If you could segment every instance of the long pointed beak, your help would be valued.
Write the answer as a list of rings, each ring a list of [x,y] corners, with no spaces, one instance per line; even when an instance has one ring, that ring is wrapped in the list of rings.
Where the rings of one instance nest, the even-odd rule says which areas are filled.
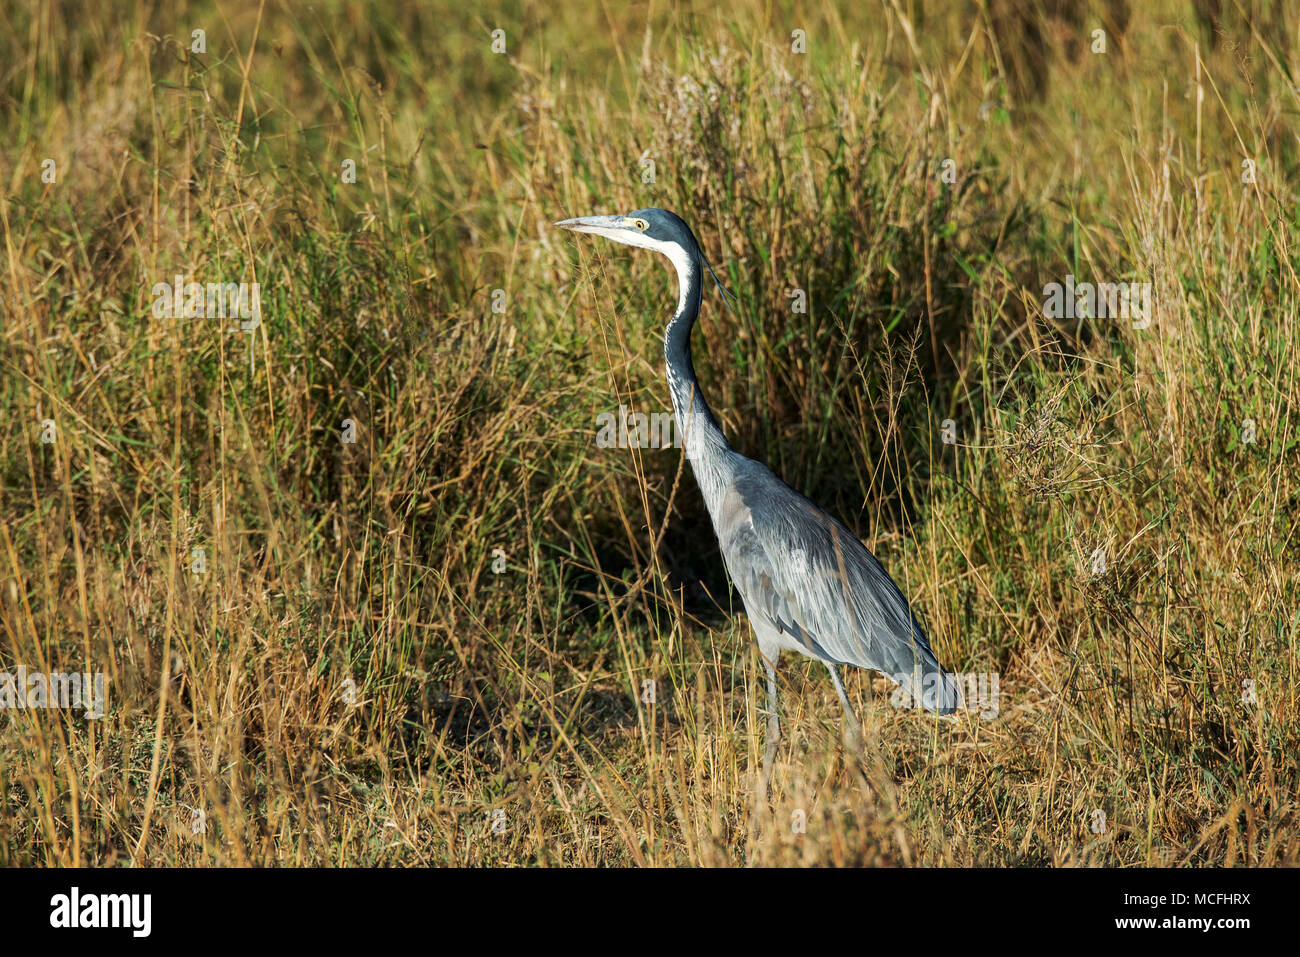
[[[580,232],[608,235],[610,231],[626,229],[622,224],[624,217],[616,215],[609,215],[605,216],[593,216],[568,219],[553,224],[558,227]]]

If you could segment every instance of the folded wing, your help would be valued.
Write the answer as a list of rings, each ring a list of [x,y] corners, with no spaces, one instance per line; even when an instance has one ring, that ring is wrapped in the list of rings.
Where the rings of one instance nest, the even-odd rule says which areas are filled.
[[[791,637],[810,657],[836,664],[847,664],[876,670],[898,682],[911,701],[944,715],[958,709],[962,699],[958,683],[941,667],[909,605],[884,568],[847,528],[788,486],[763,465],[745,459],[719,509],[717,530],[726,566],[750,614]]]

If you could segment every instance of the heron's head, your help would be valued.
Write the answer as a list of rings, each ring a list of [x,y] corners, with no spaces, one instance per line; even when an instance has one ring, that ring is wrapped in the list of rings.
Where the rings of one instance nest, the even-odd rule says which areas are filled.
[[[592,216],[564,220],[554,225],[571,230],[598,235],[620,243],[649,249],[662,253],[675,262],[680,260],[697,261],[700,257],[700,248],[689,226],[674,213],[657,208],[639,210],[623,215]]]

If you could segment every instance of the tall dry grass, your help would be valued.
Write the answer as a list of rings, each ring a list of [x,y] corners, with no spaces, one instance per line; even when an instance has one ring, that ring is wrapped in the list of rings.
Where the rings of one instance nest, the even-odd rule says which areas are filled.
[[[147,6],[9,5],[0,44],[1,232],[0,670],[106,672],[108,714],[8,709],[0,717],[0,861],[11,864],[562,864],[1277,865],[1297,860],[1297,422],[1296,154],[1300,20],[1281,5],[887,3],[812,11],[744,2],[726,8],[393,9],[362,3]],[[849,677],[872,757],[859,769],[839,747],[839,704],[817,666],[789,661],[782,670],[785,736],[769,796],[754,794],[762,727],[759,662],[689,471],[676,451],[600,449],[599,412],[667,409],[659,337],[672,301],[670,274],[647,254],[580,241],[549,227],[556,218],[654,205],[685,215],[739,304],[733,315],[712,295],[694,341],[703,387],[732,441],[849,523],[890,568],[952,669],[1000,676],[999,715],[942,724],[889,707],[887,687],[864,672]],[[151,287],[178,274],[200,281],[260,283],[261,325],[235,334],[224,320],[153,318]],[[1044,315],[1044,285],[1067,277],[1153,284],[1151,325]]]

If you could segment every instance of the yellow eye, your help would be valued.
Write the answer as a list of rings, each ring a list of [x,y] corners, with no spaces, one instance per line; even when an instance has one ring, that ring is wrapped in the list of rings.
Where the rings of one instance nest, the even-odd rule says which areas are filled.
[[[632,222],[636,228],[641,231],[645,231],[648,227],[648,223],[642,219],[636,219]]]

